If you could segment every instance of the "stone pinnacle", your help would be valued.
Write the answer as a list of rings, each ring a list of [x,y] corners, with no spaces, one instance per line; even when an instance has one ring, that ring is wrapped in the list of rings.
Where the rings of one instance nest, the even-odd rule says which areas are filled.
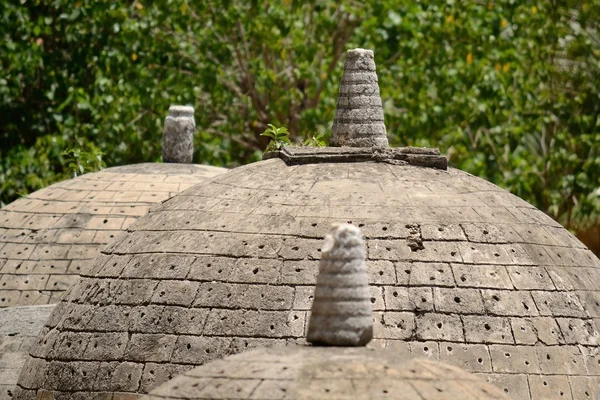
[[[384,121],[384,117],[374,59],[373,50],[356,49],[347,51],[344,67],[344,71],[339,91],[336,109],[330,142],[330,146],[339,147],[343,146],[356,147],[387,147],[388,143]]]
[[[360,229],[350,224],[333,225],[333,231],[326,236],[321,258],[308,330],[307,341],[317,345],[342,346],[364,346],[372,339],[373,323],[372,310],[365,259],[365,248],[361,235]]]
[[[171,105],[169,109],[168,115],[165,120],[163,131],[163,148],[162,150],[163,162],[170,163],[192,163],[193,155],[193,142],[195,130],[194,109],[192,106],[187,106]]]

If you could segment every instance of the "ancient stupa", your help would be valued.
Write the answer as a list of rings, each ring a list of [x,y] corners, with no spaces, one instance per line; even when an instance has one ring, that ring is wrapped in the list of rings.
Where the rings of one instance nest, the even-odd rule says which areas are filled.
[[[64,291],[78,278],[79,274],[89,269],[92,261],[99,253],[101,249],[140,217],[146,214],[151,207],[206,179],[225,172],[223,168],[191,164],[193,127],[193,107],[175,106],[166,120],[163,149],[168,163],[146,163],[108,168],[54,184],[15,201],[0,209],[0,307],[47,304],[56,303]],[[182,142],[185,149],[180,149]]]
[[[564,228],[530,204],[490,183],[449,166],[436,149],[371,147],[287,147],[265,160],[229,171],[157,205],[101,253],[92,267],[57,305],[21,374],[18,400],[44,393],[67,399],[102,393],[144,393],[192,367],[252,347],[304,343],[319,262],[321,241],[332,223],[351,222],[362,230],[365,240],[374,321],[372,347],[382,347],[453,364],[498,385],[512,399],[564,399],[567,393],[576,398],[597,397],[600,357],[597,322],[600,315],[600,260]],[[357,102],[356,107],[378,107]]]
[[[109,168],[57,183],[13,202],[0,210],[0,400],[5,400],[11,396],[29,344],[37,335],[52,308],[44,305],[57,303],[64,291],[78,279],[80,273],[88,271],[101,249],[155,205],[192,186],[226,171],[222,168],[190,164],[193,151],[193,107],[172,107],[165,122],[163,151],[165,163],[147,163]]]
[[[503,391],[456,367],[426,359],[411,357],[393,350],[364,348],[370,339],[353,340],[372,330],[373,319],[370,313],[370,302],[363,294],[363,289],[368,291],[364,254],[359,228],[349,225],[336,226],[326,240],[315,291],[316,295],[312,306],[308,340],[328,347],[302,345],[252,350],[211,362],[187,372],[154,389],[142,400],[193,399],[286,399],[307,400],[311,399],[364,400],[380,399],[401,400],[437,400],[441,399],[472,400],[508,400]]]

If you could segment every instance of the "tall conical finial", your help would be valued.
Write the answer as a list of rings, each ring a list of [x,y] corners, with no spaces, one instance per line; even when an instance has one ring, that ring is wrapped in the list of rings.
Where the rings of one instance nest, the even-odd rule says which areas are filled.
[[[172,163],[192,163],[193,155],[193,139],[195,131],[194,108],[191,106],[185,106],[171,105],[169,109],[168,115],[165,120],[163,131],[163,148],[162,150],[163,162]]]
[[[347,51],[342,80],[339,91],[338,99],[330,141],[330,146],[371,147],[375,146],[382,147],[388,147],[383,111],[375,65],[373,51],[362,49],[356,49]]]
[[[333,225],[333,231],[326,236],[324,245],[321,251],[322,255],[308,330],[307,340],[313,344],[335,346],[364,346],[372,339],[373,323],[372,310],[365,259],[365,248],[361,235],[360,229],[350,224]]]

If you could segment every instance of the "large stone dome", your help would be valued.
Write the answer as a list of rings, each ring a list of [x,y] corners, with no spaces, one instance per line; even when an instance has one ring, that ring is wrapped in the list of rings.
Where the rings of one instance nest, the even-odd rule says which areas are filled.
[[[357,348],[331,348],[299,346],[280,348],[251,350],[200,366],[156,388],[142,400],[207,399],[290,399],[305,400],[316,399],[361,400],[383,399],[396,400],[438,400],[442,399],[469,400],[505,400],[509,398],[498,388],[458,368],[431,360],[402,357],[392,351]]]
[[[141,164],[109,168],[97,173],[90,173],[52,185],[13,202],[0,210],[0,307],[56,303],[64,291],[77,279],[78,275],[88,269],[92,261],[99,253],[100,249],[138,218],[147,213],[150,207],[201,181],[225,171],[221,168],[199,165],[145,163]]]
[[[567,231],[542,212],[495,185],[456,169],[443,170],[415,165],[429,165],[417,154],[396,158],[373,156],[373,161],[359,151],[325,149],[314,154],[288,154],[235,169],[192,188],[151,209],[150,213],[133,224],[95,260],[94,265],[57,305],[22,371],[18,398],[32,398],[43,393],[66,399],[79,399],[102,393],[143,393],[197,365],[250,347],[298,343],[304,340],[322,241],[332,223],[350,222],[360,227],[365,238],[375,320],[373,345],[454,364],[493,382],[515,399],[598,398],[600,362],[598,326],[600,315],[600,261]]]

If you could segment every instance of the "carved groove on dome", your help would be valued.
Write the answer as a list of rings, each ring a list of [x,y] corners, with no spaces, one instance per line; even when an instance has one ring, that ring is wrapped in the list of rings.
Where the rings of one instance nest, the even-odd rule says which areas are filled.
[[[447,170],[448,162],[446,157],[441,154],[438,148],[405,147],[396,148],[378,147],[305,147],[285,146],[281,150],[265,153],[263,159],[281,158],[287,165],[295,165],[325,163],[368,162],[380,162],[398,165],[409,165]]]

